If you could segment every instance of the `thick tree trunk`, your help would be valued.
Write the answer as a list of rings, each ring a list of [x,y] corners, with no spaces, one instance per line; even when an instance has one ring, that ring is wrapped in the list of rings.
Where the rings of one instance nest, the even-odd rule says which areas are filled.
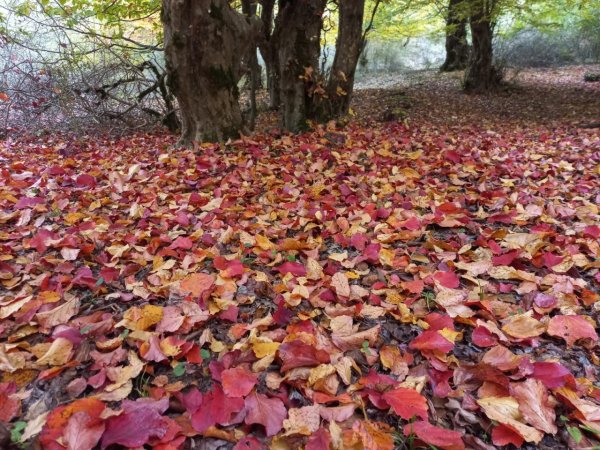
[[[472,13],[470,23],[473,46],[469,63],[465,76],[465,90],[471,92],[484,92],[489,91],[495,88],[499,85],[501,77],[493,64],[493,28],[486,0],[478,0],[474,2],[475,8]]]
[[[179,103],[182,119],[181,145],[189,145],[195,142],[222,140],[239,135],[239,131],[244,127],[238,100],[238,84],[241,74],[240,55],[247,54],[249,45],[252,40],[252,28],[246,18],[232,9],[227,0],[163,0],[162,20],[164,27],[165,54],[168,77],[168,82]]]
[[[356,67],[364,45],[363,38],[363,24],[365,0],[344,0],[339,3],[339,25],[335,55],[327,90],[328,96],[329,111],[326,111],[327,119],[346,115],[349,111],[353,90]]]
[[[449,0],[448,13],[446,21],[446,60],[439,70],[448,72],[466,69],[469,57],[469,49],[467,41],[467,18],[468,16],[464,0]]]
[[[285,0],[280,3],[280,8],[276,21],[274,34],[276,38],[279,85],[280,85],[282,126],[287,130],[293,132],[298,132],[306,128],[308,119],[315,119],[318,91],[318,65],[320,53],[320,37],[326,0]]]

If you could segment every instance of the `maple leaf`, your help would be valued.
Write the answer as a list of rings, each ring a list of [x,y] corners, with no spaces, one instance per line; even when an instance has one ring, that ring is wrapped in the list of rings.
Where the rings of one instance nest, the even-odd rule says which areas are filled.
[[[282,401],[277,398],[270,398],[263,394],[251,393],[245,400],[245,407],[246,413],[245,424],[260,424],[264,426],[266,431],[266,436],[274,436],[282,429],[283,423],[287,416],[287,410]]]
[[[426,398],[413,389],[398,387],[387,392],[383,395],[383,399],[390,405],[396,414],[404,419],[408,420],[414,417],[422,417],[425,421],[428,417],[428,406]]]
[[[548,325],[547,333],[551,335],[563,338],[569,347],[573,346],[577,340],[589,338],[593,341],[598,341],[598,336],[595,330],[594,326],[586,316],[574,315],[559,315],[551,318]]]

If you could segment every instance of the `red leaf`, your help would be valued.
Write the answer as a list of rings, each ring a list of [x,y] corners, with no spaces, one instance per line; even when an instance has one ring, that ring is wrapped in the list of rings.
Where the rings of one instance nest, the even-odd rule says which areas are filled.
[[[573,346],[577,340],[587,338],[593,341],[598,341],[598,336],[593,325],[584,316],[578,315],[560,315],[551,318],[548,326],[547,333],[552,336],[560,337],[564,339],[569,347]]]
[[[503,446],[507,445],[512,444],[517,448],[521,448],[524,441],[523,437],[518,433],[511,428],[503,424],[501,424],[493,428],[491,435],[493,444],[497,446]]]
[[[420,350],[437,350],[446,353],[450,352],[454,348],[454,344],[441,335],[438,331],[426,330],[409,343],[409,348]]]
[[[88,174],[80,174],[76,179],[76,184],[80,187],[85,187],[94,188],[97,184],[95,177],[92,176]]]
[[[21,197],[15,205],[14,204],[15,209],[23,209],[33,207],[38,204],[42,204],[46,201],[43,198],[39,197]]]
[[[435,280],[443,286],[448,288],[455,289],[460,286],[460,281],[456,274],[452,272],[436,272],[433,277]]]
[[[306,445],[305,450],[330,450],[331,438],[330,433],[325,428],[321,427],[314,433],[309,437]]]
[[[305,266],[299,263],[295,262],[290,262],[288,261],[281,265],[275,269],[282,275],[289,273],[297,277],[302,277],[306,276],[307,272]]]
[[[266,431],[266,435],[270,437],[276,435],[282,428],[283,422],[287,416],[287,411],[282,401],[277,398],[270,398],[262,394],[253,393],[245,399],[245,409],[247,412],[245,423],[249,425],[254,424],[260,424],[264,426]]]
[[[269,448],[265,444],[261,442],[257,439],[253,437],[245,437],[235,445],[232,450],[266,450]]]
[[[88,450],[94,448],[99,441],[105,430],[105,424],[97,418],[92,418],[86,411],[80,411],[71,416],[65,428],[63,436],[63,440],[69,450]]]
[[[422,293],[424,286],[424,281],[419,279],[411,281],[406,281],[401,283],[402,288],[406,290],[411,293],[418,295]]]
[[[230,278],[239,277],[244,274],[244,267],[243,263],[239,260],[234,260],[230,261],[226,261],[225,266],[222,270],[221,275],[226,278]]]
[[[386,392],[383,396],[384,400],[389,404],[397,415],[404,419],[408,420],[416,416],[423,418],[425,421],[428,417],[428,406],[426,398],[420,394],[415,390],[400,387]]]
[[[461,157],[459,153],[453,150],[448,150],[443,153],[444,159],[445,159],[450,161],[458,165],[461,161]]]
[[[570,371],[559,363],[555,362],[536,362],[533,364],[534,368],[533,377],[543,382],[547,388],[555,388],[563,386],[566,382],[567,377],[571,375]]]
[[[281,369],[282,372],[284,372],[297,367],[309,367],[316,366],[322,363],[330,363],[330,357],[328,353],[322,350],[319,350],[299,340],[283,343],[278,350],[278,354],[283,363]]]
[[[480,347],[490,347],[496,345],[498,342],[498,338],[494,335],[486,328],[482,326],[477,326],[472,333],[472,340],[474,344]]]
[[[19,411],[20,407],[20,402],[14,395],[16,392],[16,384],[12,383],[0,383],[0,422],[9,422],[16,416]]]
[[[82,411],[86,412],[90,418],[98,418],[105,408],[104,403],[97,399],[93,398],[85,398],[77,400],[70,404],[56,408],[47,416],[46,423],[39,436],[39,440],[45,450],[64,450],[64,446],[58,444],[56,440],[62,437],[64,430],[67,425],[70,418],[75,414]]]
[[[595,239],[599,238],[600,236],[600,226],[594,225],[590,225],[592,226],[586,226],[583,231],[584,235],[589,236]]]
[[[221,373],[223,390],[226,395],[230,397],[243,397],[249,394],[257,383],[258,379],[257,375],[242,367],[237,367],[225,370]]]
[[[58,239],[58,235],[55,233],[42,228],[36,234],[29,242],[29,246],[36,249],[40,253],[45,252],[52,241]]]
[[[219,386],[215,386],[212,392],[204,394],[202,404],[198,410],[193,414],[191,422],[194,429],[200,433],[204,432],[208,428],[217,424],[224,425],[230,423],[233,416],[241,411],[244,407],[244,402],[242,398],[232,397],[226,397],[223,391]]]
[[[426,421],[418,421],[404,426],[404,435],[409,436],[413,433],[422,441],[430,445],[438,447],[445,450],[463,450],[465,447],[463,442],[461,433],[438,427],[433,425]]]
[[[166,433],[168,429],[168,421],[161,415],[167,410],[169,403],[167,397],[158,401],[146,398],[142,398],[135,401],[124,400],[122,404],[123,413],[118,416],[113,416],[106,420],[106,430],[102,438],[102,450],[113,444],[118,444],[127,447],[140,447],[144,445],[152,438],[162,438]]]
[[[547,252],[542,255],[542,260],[545,267],[551,268],[559,264],[564,260],[564,256],[555,255],[551,252]]]
[[[193,247],[193,243],[191,239],[187,237],[180,236],[171,244],[169,248],[172,249],[181,249],[188,250],[192,248]]]

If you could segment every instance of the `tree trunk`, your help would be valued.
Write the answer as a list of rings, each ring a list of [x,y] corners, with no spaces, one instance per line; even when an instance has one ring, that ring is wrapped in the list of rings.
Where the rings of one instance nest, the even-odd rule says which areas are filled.
[[[278,74],[277,53],[276,43],[277,39],[273,32],[273,23],[275,0],[262,0],[261,18],[263,33],[262,39],[259,44],[259,49],[266,67],[267,84],[267,88],[269,92],[270,106],[271,109],[278,109],[280,104],[279,78]]]
[[[470,19],[470,23],[473,46],[469,64],[465,76],[465,90],[471,92],[486,92],[495,88],[499,85],[501,77],[493,64],[493,28],[491,20],[491,13],[487,0],[475,0],[474,7]]]
[[[307,125],[307,120],[315,118],[317,100],[317,96],[323,93],[318,84],[318,65],[320,54],[320,37],[326,0],[285,0],[280,3],[280,8],[276,21],[274,36],[276,36],[278,73],[280,88],[282,125],[287,131],[296,132],[306,129]]]
[[[353,91],[355,73],[359,58],[364,46],[363,37],[363,24],[365,0],[344,0],[339,2],[339,26],[334,59],[327,91],[328,95],[329,111],[327,111],[328,118],[341,117],[347,115],[349,110]]]
[[[256,97],[256,93],[259,86],[260,76],[260,67],[257,54],[257,46],[254,44],[250,46],[248,57],[249,74],[250,84],[250,116],[248,122],[248,126],[251,131],[254,131],[257,112]],[[247,17],[252,18],[256,17],[257,8],[257,4],[252,2],[252,0],[242,0],[242,11]]]
[[[449,0],[448,13],[446,21],[446,58],[444,63],[439,70],[447,72],[466,69],[469,56],[469,49],[467,41],[467,12],[465,8],[464,0]]]
[[[248,20],[230,7],[227,0],[163,0],[162,18],[164,29],[165,57],[169,84],[179,103],[182,119],[182,133],[179,145],[189,145],[195,142],[221,140],[237,136],[244,125],[238,101],[238,84],[241,74],[240,55],[245,55],[252,40],[252,28]]]

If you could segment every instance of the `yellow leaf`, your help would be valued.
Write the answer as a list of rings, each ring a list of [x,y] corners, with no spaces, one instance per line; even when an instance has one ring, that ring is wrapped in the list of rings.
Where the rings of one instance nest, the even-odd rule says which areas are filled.
[[[161,306],[149,305],[145,305],[143,308],[133,307],[125,312],[123,320],[119,325],[122,325],[132,330],[144,331],[161,321],[163,317],[163,309]]]
[[[61,366],[67,363],[70,359],[73,348],[73,344],[66,338],[59,337],[52,343],[45,354],[37,360],[37,365]]]
[[[280,342],[256,342],[252,344],[252,348],[254,353],[257,358],[263,358],[269,356],[275,355],[280,345]]]
[[[520,339],[525,339],[541,335],[546,330],[546,326],[532,317],[532,312],[530,311],[527,313],[512,316],[505,320],[505,324],[502,326],[502,330],[510,336]]]

